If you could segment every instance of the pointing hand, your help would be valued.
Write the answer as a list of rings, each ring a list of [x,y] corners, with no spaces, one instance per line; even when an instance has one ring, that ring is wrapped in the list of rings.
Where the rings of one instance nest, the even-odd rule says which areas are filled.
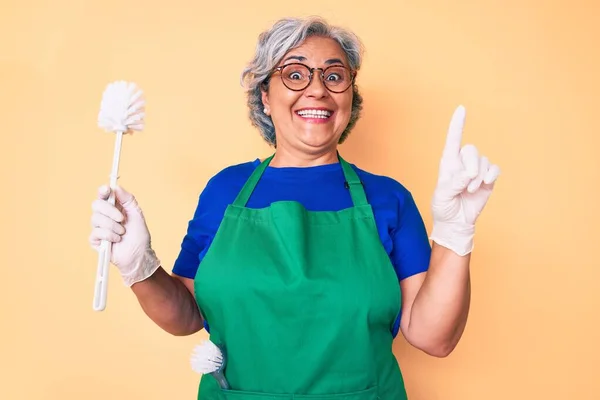
[[[490,163],[487,157],[481,156],[474,145],[468,144],[461,147],[463,130],[465,121],[465,110],[463,106],[459,106],[455,111],[450,123],[444,148],[440,163],[438,180],[431,203],[433,219],[433,226],[431,239],[437,243],[452,250],[460,255],[465,255],[471,252],[473,248],[474,225],[478,217],[484,208],[491,194],[500,172],[499,166]]]

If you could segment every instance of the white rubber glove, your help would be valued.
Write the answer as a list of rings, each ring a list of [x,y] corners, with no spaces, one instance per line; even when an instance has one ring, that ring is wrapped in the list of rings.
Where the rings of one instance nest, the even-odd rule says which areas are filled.
[[[461,148],[462,135],[465,119],[465,110],[463,106],[459,106],[455,111],[450,123],[445,146],[440,163],[438,180],[432,200],[432,205],[433,226],[430,239],[462,256],[469,254],[473,250],[474,244],[475,222],[489,199],[500,170],[497,165],[491,165],[488,159],[484,156],[480,157],[477,148],[472,145],[466,145]]]
[[[112,243],[111,261],[118,269],[125,284],[130,287],[135,283],[147,279],[160,267],[160,261],[151,247],[151,237],[142,212],[134,196],[120,187],[115,188],[115,207],[107,201],[112,190],[107,186],[101,186],[98,191],[98,197],[92,204],[92,230],[89,240],[93,249],[99,251],[101,247],[101,240],[107,240]]]

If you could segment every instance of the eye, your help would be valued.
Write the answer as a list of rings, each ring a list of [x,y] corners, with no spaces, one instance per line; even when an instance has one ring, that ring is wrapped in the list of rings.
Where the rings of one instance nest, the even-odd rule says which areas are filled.
[[[282,71],[282,75],[286,81],[300,81],[307,80],[309,75],[308,69],[301,65],[296,64],[292,64],[284,67]]]
[[[324,79],[329,85],[341,85],[346,83],[350,78],[348,70],[342,66],[332,66],[327,69]]]

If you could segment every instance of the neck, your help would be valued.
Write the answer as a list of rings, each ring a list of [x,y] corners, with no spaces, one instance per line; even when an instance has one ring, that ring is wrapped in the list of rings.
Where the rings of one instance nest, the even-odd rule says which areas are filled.
[[[278,147],[270,164],[271,166],[280,167],[307,167],[338,163],[337,149],[335,146],[331,149],[325,149],[311,153],[304,152],[293,149],[288,149],[285,147]]]

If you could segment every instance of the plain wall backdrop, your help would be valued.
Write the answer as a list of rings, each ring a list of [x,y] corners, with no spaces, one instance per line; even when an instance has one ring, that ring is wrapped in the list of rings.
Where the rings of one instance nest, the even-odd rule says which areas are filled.
[[[478,223],[472,266],[473,297],[469,322],[460,345],[447,359],[435,359],[415,350],[398,337],[394,348],[405,376],[410,400],[600,399],[599,263],[598,256],[600,161],[596,158],[600,141],[600,55],[598,50],[600,3],[591,0],[551,1],[356,1],[297,2],[266,0],[259,2],[137,1],[3,1],[0,7],[0,76],[2,261],[0,399],[12,400],[195,399],[199,376],[189,369],[189,352],[206,334],[173,338],[151,323],[112,266],[107,310],[99,314],[91,310],[97,255],[89,246],[91,206],[98,186],[108,182],[115,136],[98,129],[96,122],[103,90],[112,80],[133,80],[144,90],[147,100],[146,130],[124,138],[119,183],[136,195],[146,215],[155,248],[166,269],[170,271],[200,193],[209,178],[226,166],[266,156],[272,152],[249,122],[239,74],[253,53],[258,34],[280,17],[317,14],[357,32],[367,50],[358,83],[366,101],[362,119],[340,151],[346,159],[367,170],[395,178],[411,190],[430,230],[429,206],[448,124],[455,106],[463,103],[468,111],[465,138],[503,169],[497,187]]]

